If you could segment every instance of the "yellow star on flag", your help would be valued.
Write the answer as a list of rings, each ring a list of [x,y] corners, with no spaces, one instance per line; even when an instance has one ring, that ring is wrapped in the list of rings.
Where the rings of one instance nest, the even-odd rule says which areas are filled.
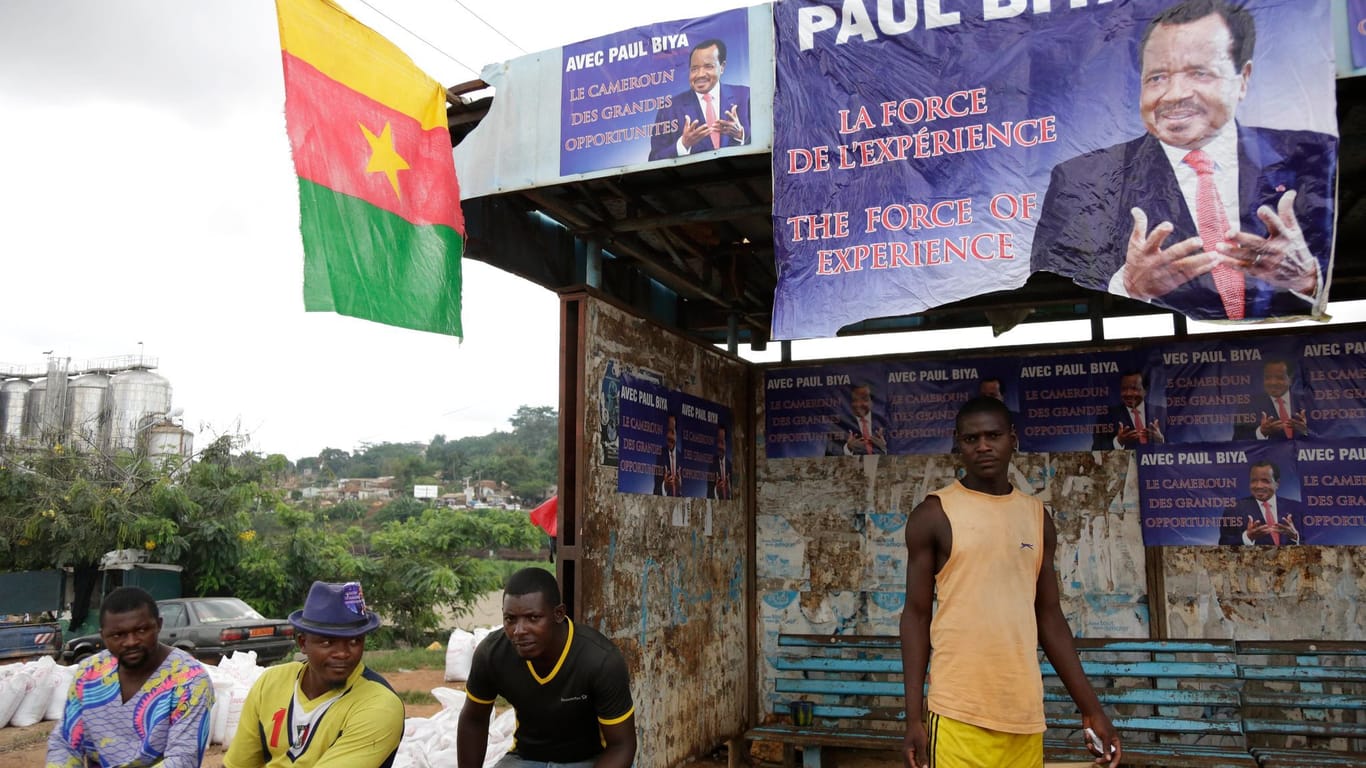
[[[386,175],[396,195],[401,198],[398,181],[398,171],[408,170],[410,166],[404,158],[398,154],[394,147],[390,122],[386,122],[379,136],[374,135],[364,124],[358,124],[371,148],[372,152],[365,169],[367,173],[381,172]]]

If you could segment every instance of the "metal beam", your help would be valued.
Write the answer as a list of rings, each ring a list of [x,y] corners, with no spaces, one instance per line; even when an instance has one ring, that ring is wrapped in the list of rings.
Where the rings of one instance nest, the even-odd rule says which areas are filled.
[[[728,221],[753,216],[771,216],[772,206],[767,204],[749,206],[725,208],[710,208],[676,213],[622,220],[609,225],[611,230],[617,232],[629,232],[658,229],[692,223]]]

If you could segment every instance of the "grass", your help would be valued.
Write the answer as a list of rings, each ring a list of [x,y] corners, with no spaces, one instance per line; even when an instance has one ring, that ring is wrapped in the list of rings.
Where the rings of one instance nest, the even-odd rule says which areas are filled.
[[[381,673],[428,668],[445,669],[445,649],[437,650],[422,649],[384,650],[376,650],[367,652],[364,657],[364,662],[367,667]]]
[[[420,705],[433,704],[437,703],[437,699],[429,692],[413,690],[405,690],[396,692],[401,701],[405,704],[412,705]]]

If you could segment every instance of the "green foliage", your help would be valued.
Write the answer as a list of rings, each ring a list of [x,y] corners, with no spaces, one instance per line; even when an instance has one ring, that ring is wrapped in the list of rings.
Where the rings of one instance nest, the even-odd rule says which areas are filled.
[[[444,668],[445,660],[444,639],[440,650],[428,650],[424,648],[414,648],[398,650],[370,650],[368,646],[363,661],[367,667],[382,674],[407,670],[430,668]]]

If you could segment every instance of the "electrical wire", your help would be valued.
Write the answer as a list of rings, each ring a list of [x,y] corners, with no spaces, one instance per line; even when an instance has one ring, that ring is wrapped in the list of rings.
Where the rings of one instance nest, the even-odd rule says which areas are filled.
[[[455,4],[459,6],[502,38],[523,53],[527,53],[527,51],[514,41],[509,38],[500,30],[483,18],[460,0],[452,0]]]
[[[479,71],[461,61],[396,20],[384,12],[365,0],[357,0],[362,4],[381,16],[429,47],[452,61],[475,75],[479,76]]]

